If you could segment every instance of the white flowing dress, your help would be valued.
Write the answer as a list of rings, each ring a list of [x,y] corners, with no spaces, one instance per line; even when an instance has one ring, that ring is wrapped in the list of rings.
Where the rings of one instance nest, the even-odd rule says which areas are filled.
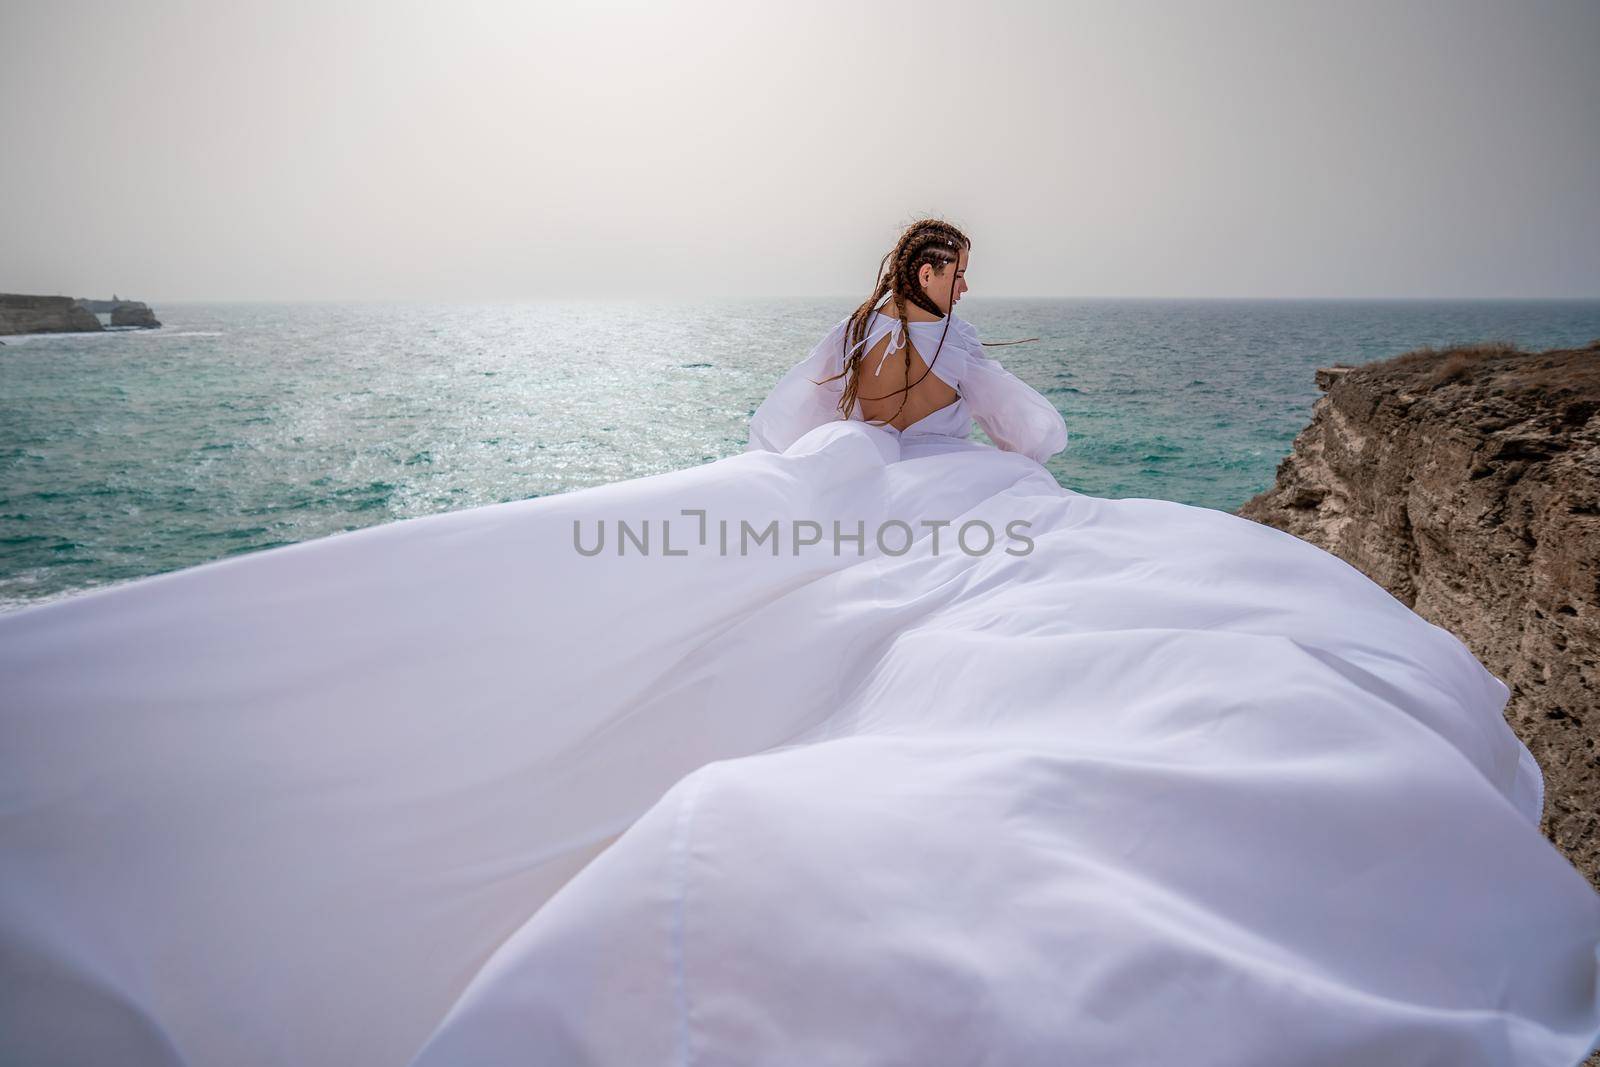
[[[1067,442],[1052,405],[982,352],[970,324],[956,321],[935,367],[962,399],[902,432],[836,418],[813,371],[838,364],[843,323],[785,378],[752,420],[750,451],[689,469],[554,496],[408,520],[208,564],[0,616],[0,1063],[132,1065],[955,1065],[1572,1065],[1600,1037],[1600,895],[1539,832],[1541,772],[1501,717],[1507,690],[1463,646],[1338,559],[1284,533],[1217,511],[1149,499],[1105,500],[1063,489],[1040,463]],[[781,536],[744,553],[730,546],[772,522]],[[958,537],[983,525],[1003,535],[991,552]],[[1001,448],[966,440],[973,418]]]

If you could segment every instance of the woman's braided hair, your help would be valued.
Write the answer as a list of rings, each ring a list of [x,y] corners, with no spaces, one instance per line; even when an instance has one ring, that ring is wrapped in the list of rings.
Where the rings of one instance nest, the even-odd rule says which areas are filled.
[[[885,296],[890,295],[898,315],[905,340],[904,347],[907,385],[893,393],[863,399],[880,400],[902,393],[900,407],[892,417],[871,422],[889,423],[903,411],[910,390],[926,376],[942,349],[944,333],[927,369],[914,383],[910,379],[912,350],[906,307],[907,301],[945,319],[945,334],[949,327],[949,316],[926,296],[918,277],[922,264],[930,264],[936,273],[959,261],[960,251],[971,248],[971,241],[955,226],[938,219],[923,219],[909,225],[880,264],[878,281],[871,297],[852,314],[846,332],[844,370],[816,384],[848,376],[839,405],[841,418],[851,418],[856,403],[861,366],[867,353],[861,343],[866,335],[870,319]],[[952,298],[956,279],[953,270],[951,276]]]

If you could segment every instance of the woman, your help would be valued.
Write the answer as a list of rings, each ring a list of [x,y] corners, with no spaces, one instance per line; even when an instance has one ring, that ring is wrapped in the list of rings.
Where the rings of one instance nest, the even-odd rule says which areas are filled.
[[[973,327],[955,317],[953,308],[965,292],[970,240],[953,226],[938,220],[922,220],[909,226],[879,266],[880,280],[872,296],[847,318],[833,327],[806,359],[789,371],[752,417],[748,449],[784,450],[808,430],[834,418],[856,418],[897,433],[905,457],[974,446],[969,440],[974,416],[998,447],[1027,455],[1041,463],[1068,445],[1068,431],[1054,405],[984,354]],[[872,367],[868,394],[859,394],[864,367]],[[889,363],[890,354],[902,354],[903,362]]]
[[[1151,1064],[1574,1064],[1600,1031],[1595,989],[1600,897],[1539,833],[1540,770],[1500,716],[1507,691],[1462,646],[1336,558],[1277,531],[1217,512],[1154,500],[1103,500],[1062,489],[1039,463],[1066,443],[1059,414],[991,359],[954,312],[971,243],[941,224],[918,225],[887,259],[876,297],[831,331],[754,414],[750,450],[713,464],[588,490],[390,524],[168,574],[0,618],[0,871],[0,1061],[139,1064]],[[1001,448],[966,441],[969,414]]]

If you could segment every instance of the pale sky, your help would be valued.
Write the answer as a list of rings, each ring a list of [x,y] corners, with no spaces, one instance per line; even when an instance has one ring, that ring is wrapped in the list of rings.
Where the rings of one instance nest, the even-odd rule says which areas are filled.
[[[0,3],[0,291],[172,300],[529,299],[568,297],[864,296],[900,226],[926,213],[949,218],[974,240],[969,277],[972,297],[1600,297],[1600,2],[1518,2],[1014,3],[645,3]]]

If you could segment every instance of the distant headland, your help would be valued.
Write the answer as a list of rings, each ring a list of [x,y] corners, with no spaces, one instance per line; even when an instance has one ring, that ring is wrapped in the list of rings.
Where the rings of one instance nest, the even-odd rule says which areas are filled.
[[[124,300],[114,295],[110,300],[0,293],[0,335],[63,332],[97,332],[107,329],[153,329],[161,326],[148,305],[140,301]],[[101,314],[109,314],[109,325],[101,321]]]

